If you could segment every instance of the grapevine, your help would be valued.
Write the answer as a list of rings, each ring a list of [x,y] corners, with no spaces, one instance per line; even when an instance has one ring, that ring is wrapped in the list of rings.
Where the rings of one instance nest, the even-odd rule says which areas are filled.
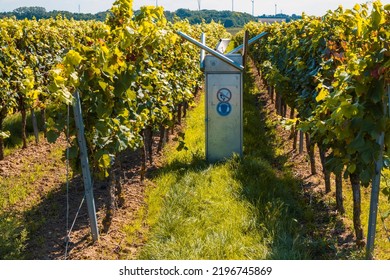
[[[331,11],[321,18],[303,16],[303,20],[272,25],[250,24],[245,28],[253,34],[266,30],[269,34],[267,41],[262,41],[253,47],[251,54],[257,66],[269,85],[274,86],[277,92],[290,107],[297,110],[298,115],[293,121],[297,123],[299,129],[309,134],[310,150],[315,143],[320,149],[324,172],[333,171],[337,177],[338,209],[343,212],[342,200],[340,201],[341,188],[339,179],[342,174],[351,181],[354,197],[354,223],[357,240],[361,245],[363,238],[360,219],[360,185],[369,186],[375,174],[375,164],[382,148],[377,142],[381,132],[385,132],[385,151],[389,143],[389,124],[386,112],[387,100],[385,88],[389,81],[389,20],[389,5],[384,7],[379,1],[374,1],[371,7],[367,4],[355,5],[353,9],[344,10],[341,6],[335,11]],[[313,163],[314,158],[310,156]]]

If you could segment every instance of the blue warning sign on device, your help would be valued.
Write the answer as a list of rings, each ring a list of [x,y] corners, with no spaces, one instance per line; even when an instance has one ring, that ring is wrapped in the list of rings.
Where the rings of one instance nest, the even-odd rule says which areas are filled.
[[[219,102],[217,106],[217,111],[219,115],[223,116],[227,116],[231,113],[232,109],[231,104],[227,102]]]
[[[231,100],[232,94],[230,90],[226,88],[224,88],[220,89],[217,93],[217,97],[220,102],[229,102]]]

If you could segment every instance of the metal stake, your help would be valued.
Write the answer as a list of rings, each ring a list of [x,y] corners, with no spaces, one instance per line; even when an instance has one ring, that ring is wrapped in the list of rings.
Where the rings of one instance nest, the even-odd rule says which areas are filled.
[[[223,54],[220,53],[216,51],[201,43],[189,36],[184,33],[180,32],[177,32],[177,34],[192,43],[221,60],[225,62],[235,68],[241,71],[245,70],[244,69],[244,67]]]
[[[254,43],[269,33],[265,32],[263,32],[258,35],[252,38],[248,41],[248,46],[252,45]],[[238,52],[244,48],[244,44],[243,44],[239,46],[234,49],[227,54],[233,54]]]
[[[80,156],[83,178],[85,190],[85,196],[87,204],[89,218],[93,241],[97,241],[99,239],[99,235],[97,223],[96,211],[93,193],[92,181],[90,172],[88,156],[86,142],[84,134],[84,127],[82,115],[81,105],[79,93],[77,90],[74,95],[75,99],[75,103],[73,107],[77,132],[77,137],[79,145],[80,151]]]
[[[378,206],[379,201],[380,181],[381,172],[383,167],[384,140],[385,134],[383,131],[376,142],[380,145],[380,151],[379,156],[375,164],[375,174],[372,181],[372,189],[371,196],[369,217],[368,230],[366,250],[366,259],[373,259],[373,255],[375,239],[377,218]],[[383,112],[386,117],[387,115],[387,106],[386,102],[383,102]],[[388,97],[383,99],[387,101],[390,97],[390,87],[388,85],[387,92]]]
[[[246,67],[247,60],[247,56],[249,51],[248,49],[249,41],[248,43],[249,37],[249,32],[247,29],[244,34],[243,45],[243,47],[244,45],[242,54],[243,58],[243,66]]]
[[[204,62],[206,54],[205,50],[202,48],[200,52],[200,69],[203,70],[204,70]],[[201,35],[201,43],[204,45],[206,45],[206,35],[207,34],[203,33]]]

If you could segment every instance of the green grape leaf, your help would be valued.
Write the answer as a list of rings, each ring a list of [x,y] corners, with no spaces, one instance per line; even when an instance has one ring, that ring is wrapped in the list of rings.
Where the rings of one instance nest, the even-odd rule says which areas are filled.
[[[356,164],[352,163],[348,166],[348,168],[347,169],[350,174],[353,174],[356,170]]]
[[[105,151],[101,151],[100,155],[101,156],[97,158],[98,164],[99,169],[103,172],[104,177],[106,177],[109,175],[108,170],[110,169],[112,160],[112,156]]]
[[[49,143],[55,143],[56,141],[59,137],[60,136],[59,133],[58,133],[53,130],[48,130],[46,134],[47,139]]]
[[[381,214],[381,218],[383,219],[387,219],[390,215],[390,210],[389,210],[387,211],[386,211],[382,213]]]
[[[71,146],[69,149],[69,159],[76,159],[78,157],[78,153],[79,151],[78,146]]]

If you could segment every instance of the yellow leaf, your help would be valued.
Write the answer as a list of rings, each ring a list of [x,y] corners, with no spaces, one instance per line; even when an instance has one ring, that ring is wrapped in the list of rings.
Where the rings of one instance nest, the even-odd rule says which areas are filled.
[[[101,50],[105,53],[106,53],[106,54],[110,52],[110,50],[105,46],[101,46]]]
[[[356,4],[353,9],[358,12],[360,11],[361,7],[359,4]]]
[[[27,93],[27,97],[33,100],[34,100],[38,99],[39,93],[39,91],[37,90],[32,90],[28,92]]]
[[[360,19],[357,23],[357,34],[359,38],[362,34],[362,20]]]
[[[99,83],[100,87],[104,90],[106,90],[106,89],[108,85],[108,84],[102,81],[97,82]]]
[[[95,75],[100,75],[101,74],[101,70],[98,68],[92,68]]]
[[[319,102],[325,99],[328,94],[328,92],[325,88],[321,88],[320,92],[319,93],[316,98],[316,101]]]
[[[136,97],[136,92],[132,91],[134,90],[128,89],[126,92],[126,94],[129,100],[135,100],[137,96]]]
[[[116,56],[121,57],[123,53],[117,48],[115,48],[114,52]]]
[[[54,83],[55,83],[57,87],[61,87],[61,85],[63,85],[65,81],[65,80],[64,78],[60,76],[56,76],[54,79]]]
[[[79,65],[81,61],[85,59],[77,52],[73,50],[70,50],[66,56],[66,60],[72,65]]]
[[[111,159],[109,155],[107,154],[103,154],[99,160],[99,167],[102,169],[108,169],[110,167],[111,163]]]

